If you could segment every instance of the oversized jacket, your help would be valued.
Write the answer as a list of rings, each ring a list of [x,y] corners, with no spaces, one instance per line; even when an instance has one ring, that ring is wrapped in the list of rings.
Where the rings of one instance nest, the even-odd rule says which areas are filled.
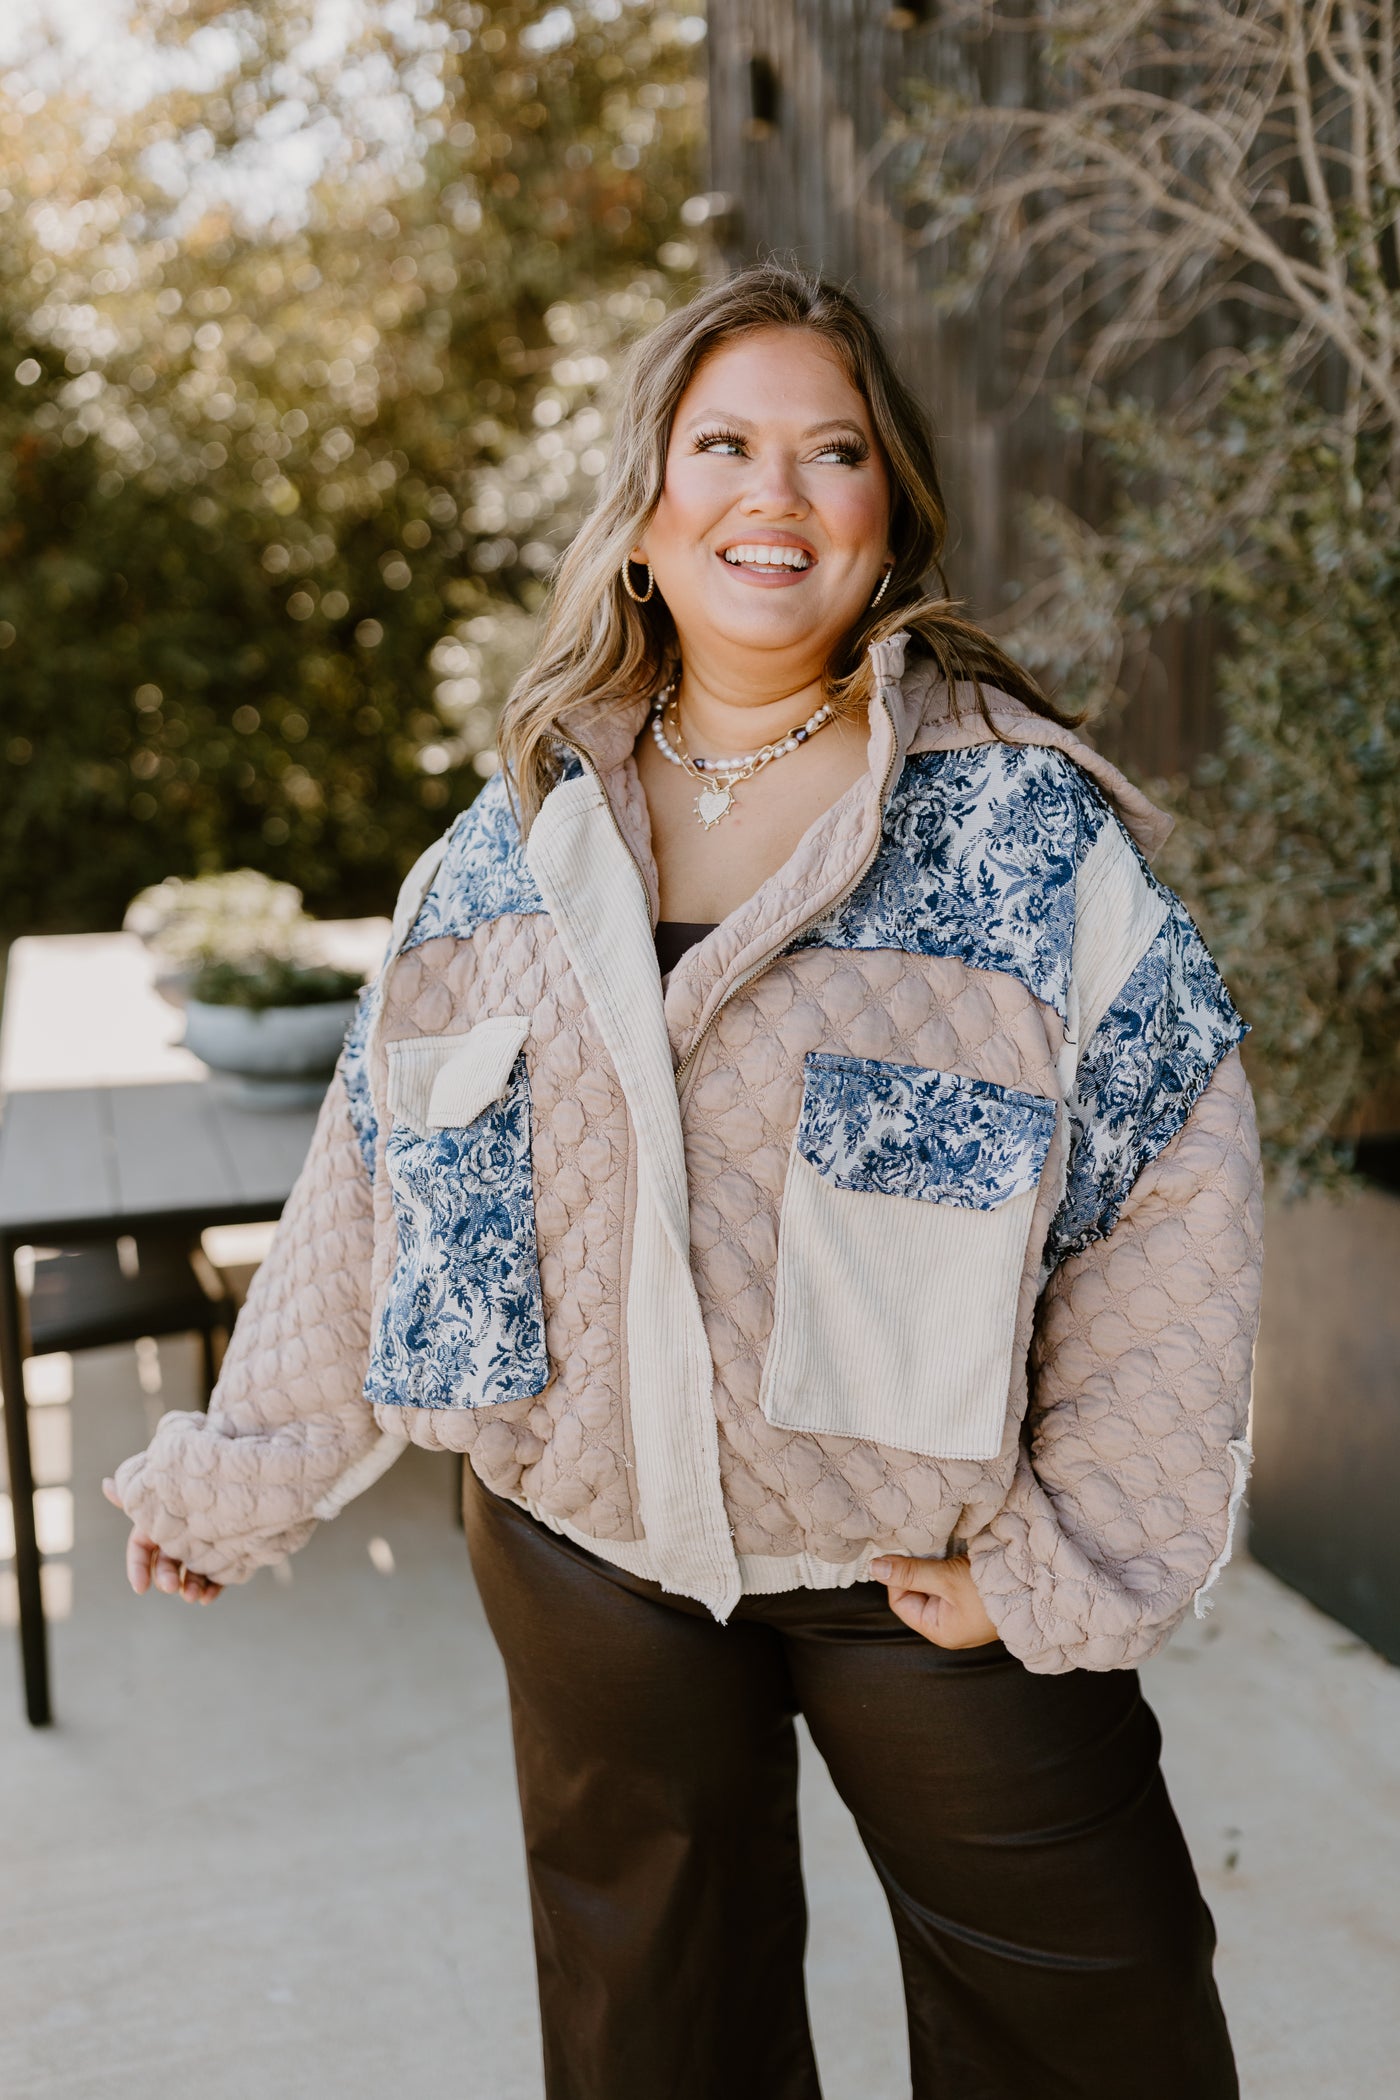
[[[741,1594],[856,1582],[875,1553],[968,1554],[978,1590],[1008,1647],[1034,1671],[1128,1666],[1153,1652],[1223,1564],[1248,1467],[1247,1408],[1258,1299],[1261,1196],[1252,1106],[1237,1047],[1244,1029],[1190,918],[1147,867],[1168,820],[1073,734],[994,692],[991,727],[895,639],[875,648],[867,773],[812,826],[785,865],[661,980],[652,940],[658,899],[645,802],[631,753],[644,712],[581,711],[569,720],[561,777],[523,842],[499,776],[407,878],[383,969],[361,1004],[301,1175],[238,1325],[208,1414],[172,1413],[116,1477],[126,1511],[167,1550],[223,1583],[283,1557],[413,1443],[465,1453],[484,1483],[596,1555],[727,1615]]]

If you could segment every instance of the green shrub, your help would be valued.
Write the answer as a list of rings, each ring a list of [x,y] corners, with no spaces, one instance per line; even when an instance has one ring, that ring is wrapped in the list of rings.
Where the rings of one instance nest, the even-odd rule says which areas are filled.
[[[359,992],[364,981],[362,974],[330,966],[301,963],[278,955],[206,962],[194,975],[188,995],[202,1003],[262,1011],[277,1007],[314,1005],[351,999]]]
[[[46,92],[55,71],[15,63],[0,81],[0,893],[0,933],[116,925],[132,893],[162,878],[248,865],[295,884],[319,913],[385,911],[403,870],[491,773],[494,713],[523,657],[546,576],[592,489],[607,435],[595,401],[622,347],[695,281],[679,208],[696,183],[700,99],[695,22],[652,1],[542,13],[532,0],[433,0],[365,14],[348,51],[315,52],[295,0],[240,12],[224,75],[195,90],[179,85],[170,45],[206,25],[207,9],[149,12],[133,1],[134,77],[177,80],[135,110]],[[238,209],[275,136],[300,125],[325,161],[319,183],[260,219]]]
[[[1131,402],[1087,417],[1088,430],[1118,480],[1119,502],[1099,529],[1044,505],[1036,512],[1044,551],[1056,576],[1061,626],[1043,616],[1025,648],[1053,665],[1095,632],[1144,648],[1163,619],[1191,608],[1212,615],[1222,639],[1214,674],[1222,744],[1190,780],[1148,783],[1179,819],[1159,866],[1192,905],[1252,1031],[1246,1047],[1268,1159],[1280,1189],[1290,1192],[1345,1168],[1364,1112],[1394,1128],[1400,1079],[1400,513],[1380,438],[1341,450],[1334,423],[1298,399],[1262,354],[1196,428]],[[1087,646],[1079,659],[1078,698],[1103,705],[1105,657]],[[1255,487],[1259,460],[1270,462],[1266,502]]]
[[[1382,0],[1349,0],[1337,8],[1184,0],[1167,9],[1093,0],[1037,11],[992,0],[952,0],[941,12],[939,81],[913,83],[892,143],[924,243],[941,243],[944,307],[996,306],[1026,349],[1023,386],[1062,389],[1106,497],[1086,516],[1044,500],[1029,507],[1039,553],[1006,641],[1093,716],[1116,706],[1122,663],[1144,656],[1163,621],[1195,612],[1222,638],[1215,676],[1222,744],[1193,780],[1158,784],[1181,821],[1162,864],[1200,918],[1253,1033],[1246,1045],[1268,1161],[1285,1191],[1344,1171],[1361,1126],[1400,1128],[1400,200],[1394,10]]]

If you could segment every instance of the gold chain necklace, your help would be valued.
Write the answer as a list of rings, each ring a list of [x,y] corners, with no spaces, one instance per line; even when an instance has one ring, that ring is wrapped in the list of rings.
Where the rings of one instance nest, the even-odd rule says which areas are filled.
[[[664,757],[684,770],[701,785],[692,805],[698,821],[707,831],[720,822],[734,805],[734,788],[756,775],[764,766],[800,747],[832,719],[832,710],[825,702],[797,729],[755,751],[732,758],[694,759],[685,749],[680,730],[678,703],[670,686],[654,700],[651,720],[653,738]],[[675,742],[666,732],[664,717],[670,707],[676,710]]]

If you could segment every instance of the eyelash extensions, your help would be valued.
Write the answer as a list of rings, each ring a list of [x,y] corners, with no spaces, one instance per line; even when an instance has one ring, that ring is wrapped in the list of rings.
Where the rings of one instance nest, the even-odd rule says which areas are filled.
[[[721,427],[698,433],[694,441],[694,447],[697,452],[708,450],[717,445],[729,444],[742,449],[747,441],[740,433]]]
[[[863,463],[869,457],[869,447],[855,439],[838,437],[822,445],[822,453],[837,453],[843,464],[856,465]],[[694,441],[694,447],[697,452],[706,451],[717,445],[728,444],[743,450],[748,442],[743,434],[727,428],[717,427],[698,433]]]

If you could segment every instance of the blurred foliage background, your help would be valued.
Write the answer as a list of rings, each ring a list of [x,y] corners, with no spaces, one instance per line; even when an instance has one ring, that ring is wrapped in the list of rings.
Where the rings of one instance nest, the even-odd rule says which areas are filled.
[[[319,911],[386,911],[401,872],[493,771],[493,715],[524,653],[544,583],[604,462],[604,387],[625,345],[695,285],[699,258],[681,208],[697,186],[703,119],[703,19],[643,0],[583,0],[550,8],[520,0],[400,0],[359,8],[350,0],[129,0],[117,41],[85,67],[37,34],[3,63],[0,106],[0,933],[113,926],[134,890],[158,878],[248,864],[299,886]]]
[[[1339,1178],[1370,1139],[1385,1140],[1392,1181],[1400,1138],[1400,123],[1395,9],[1385,0],[1342,0],[1309,9],[1284,0],[1175,0],[1171,7],[1091,0],[1031,11],[1015,0],[942,0],[942,33],[965,37],[955,86],[913,82],[897,148],[926,243],[943,242],[938,296],[950,312],[1004,308],[1034,388],[1053,398],[1091,467],[1073,500],[1039,498],[1026,508],[1036,576],[1002,631],[1011,651],[1102,724],[1122,701],[1121,667],[1140,668],[1166,622],[1197,617],[1213,634],[1217,746],[1189,775],[1149,784],[1180,820],[1159,867],[1192,907],[1253,1033],[1245,1044],[1268,1165],[1285,1193]],[[983,92],[976,61],[990,52],[1037,92],[1034,102]]]

